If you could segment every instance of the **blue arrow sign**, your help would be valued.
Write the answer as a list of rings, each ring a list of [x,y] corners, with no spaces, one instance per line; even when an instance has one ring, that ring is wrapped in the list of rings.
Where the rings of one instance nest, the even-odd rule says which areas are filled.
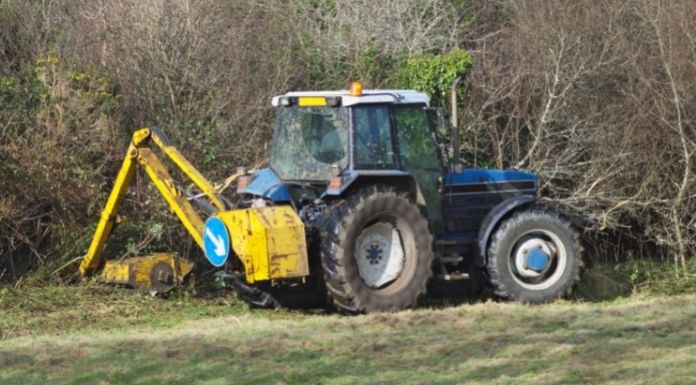
[[[224,265],[230,253],[230,239],[228,231],[223,221],[216,217],[209,217],[205,223],[203,236],[204,240],[204,249],[206,257],[212,265],[219,267]]]

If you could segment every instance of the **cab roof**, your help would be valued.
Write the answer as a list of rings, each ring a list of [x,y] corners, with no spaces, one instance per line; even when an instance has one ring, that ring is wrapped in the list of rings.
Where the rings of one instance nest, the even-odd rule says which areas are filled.
[[[301,91],[289,92],[284,95],[280,95],[272,97],[272,105],[277,108],[280,104],[280,99],[284,97],[341,97],[341,106],[349,106],[361,104],[389,103],[392,104],[424,104],[428,107],[430,99],[426,94],[412,90],[391,90],[371,89],[373,90],[363,90],[361,97],[351,95],[349,90],[327,91]]]

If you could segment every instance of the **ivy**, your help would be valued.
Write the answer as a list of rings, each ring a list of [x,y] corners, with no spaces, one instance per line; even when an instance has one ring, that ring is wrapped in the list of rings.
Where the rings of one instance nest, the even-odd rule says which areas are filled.
[[[473,63],[471,56],[465,49],[454,49],[446,53],[437,55],[427,54],[414,57],[407,60],[399,73],[399,81],[402,86],[415,89],[431,96],[431,105],[436,106],[444,106],[448,98],[450,88],[453,81],[459,76],[463,79],[466,77]],[[461,86],[458,90],[458,100],[460,104],[466,97],[466,89]]]

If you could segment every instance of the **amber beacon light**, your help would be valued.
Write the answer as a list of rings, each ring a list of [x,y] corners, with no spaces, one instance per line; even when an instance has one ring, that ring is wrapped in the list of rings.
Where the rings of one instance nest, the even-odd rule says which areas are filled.
[[[362,96],[363,94],[363,87],[361,83],[359,82],[352,82],[350,86],[350,95],[353,96]]]

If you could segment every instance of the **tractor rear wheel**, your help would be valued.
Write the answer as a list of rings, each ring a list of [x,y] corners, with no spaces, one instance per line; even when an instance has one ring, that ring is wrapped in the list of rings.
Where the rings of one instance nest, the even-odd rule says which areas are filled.
[[[345,200],[333,204],[322,226],[321,237],[321,256],[327,292],[334,305],[340,310],[352,313],[394,311],[414,306],[426,290],[426,283],[432,275],[433,241],[427,220],[418,207],[406,193],[384,186],[373,186],[358,191]]]
[[[554,300],[570,294],[579,279],[582,267],[581,248],[577,235],[569,223],[553,212],[538,207],[530,211],[520,211],[501,223],[491,238],[488,250],[487,270],[496,295],[509,300],[530,303],[542,303]]]

